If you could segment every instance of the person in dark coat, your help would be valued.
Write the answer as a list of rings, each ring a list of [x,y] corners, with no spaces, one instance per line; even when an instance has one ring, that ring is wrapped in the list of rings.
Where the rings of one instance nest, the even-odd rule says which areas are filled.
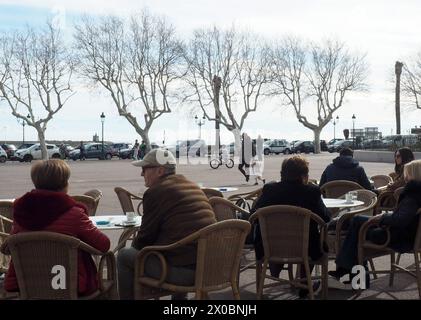
[[[281,181],[276,183],[269,183],[264,186],[260,197],[257,201],[255,207],[252,208],[251,213],[255,212],[257,209],[273,205],[289,205],[301,207],[310,210],[328,223],[331,219],[330,214],[322,200],[320,188],[312,184],[308,184],[308,175],[309,169],[307,160],[300,156],[294,156],[284,160],[282,164],[281,175]],[[322,254],[320,247],[320,236],[316,222],[312,221],[310,223],[308,252],[311,259],[316,260],[320,258]],[[254,226],[254,243],[256,256],[256,260],[263,260],[264,252],[263,245],[259,226],[258,223]],[[270,263],[269,265],[272,276],[279,276],[282,265]],[[301,276],[305,277],[304,269]],[[314,266],[310,265],[311,271]]]
[[[333,163],[328,165],[322,174],[319,185],[321,186],[327,182],[338,180],[346,180],[355,182],[361,185],[364,189],[372,190],[372,187],[366,174],[364,168],[359,165],[359,162],[353,159],[353,150],[349,148],[344,148],[340,151],[339,156],[332,160]]]
[[[238,167],[238,170],[243,174],[246,179],[246,182],[250,181],[249,180],[250,174],[249,170],[252,160],[252,159],[256,154],[256,143],[252,141],[253,140],[249,137],[247,133],[243,133],[242,135],[241,154],[241,158],[240,163]],[[246,170],[243,169],[245,168]]]
[[[351,272],[352,267],[358,263],[358,237],[360,228],[365,222],[369,220],[377,222],[377,226],[371,227],[367,232],[367,239],[376,244],[384,244],[387,239],[387,234],[385,228],[389,228],[390,234],[390,241],[388,246],[398,252],[406,252],[413,248],[415,238],[418,225],[418,218],[417,212],[421,207],[421,160],[414,160],[404,166],[404,178],[406,182],[404,189],[399,198],[397,207],[393,213],[386,213],[372,217],[362,216],[356,216],[352,219],[350,227],[336,260],[336,271],[329,272],[330,275],[337,279]]]

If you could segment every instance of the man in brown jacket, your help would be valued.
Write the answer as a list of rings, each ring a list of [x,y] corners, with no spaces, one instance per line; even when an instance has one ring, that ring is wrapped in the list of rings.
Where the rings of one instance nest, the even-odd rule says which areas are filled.
[[[175,242],[207,226],[216,222],[214,214],[206,196],[198,186],[181,175],[176,175],[176,161],[171,152],[161,149],[154,149],[147,154],[143,160],[131,162],[134,166],[141,167],[147,190],[143,196],[143,212],[142,223],[137,235],[134,240],[131,248],[124,248],[120,250],[117,259],[120,299],[133,299],[134,269],[136,255],[143,247],[153,245],[167,245]],[[179,285],[194,285],[196,254],[196,245],[188,245],[173,251],[165,256],[170,266],[166,281]],[[161,270],[161,264],[157,256],[150,256],[145,263],[145,273],[154,278],[160,278]]]

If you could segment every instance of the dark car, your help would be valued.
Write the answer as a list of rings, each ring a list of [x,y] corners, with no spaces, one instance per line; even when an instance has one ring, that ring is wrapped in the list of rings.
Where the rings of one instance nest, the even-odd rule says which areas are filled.
[[[366,149],[380,149],[385,148],[385,146],[382,140],[376,139],[372,140],[368,140],[363,143],[363,148]]]
[[[104,144],[104,152],[102,152],[102,144],[100,143],[91,143],[85,145],[85,159],[94,158],[110,160],[112,157],[112,150],[110,146],[106,144]],[[80,150],[81,149],[77,148],[72,151],[71,151],[69,155],[71,159],[75,161],[80,158]]]
[[[338,141],[333,144],[328,146],[328,151],[332,153],[333,152],[339,152],[341,149],[346,148],[352,148],[353,146],[353,140],[340,140],[342,141]]]
[[[297,141],[292,148],[291,152],[294,153],[306,153],[315,152],[314,143],[311,141]]]
[[[133,147],[130,143],[127,148],[120,149],[119,154],[118,152],[118,157],[121,159],[132,159],[133,157]],[[151,149],[154,149],[159,148],[159,144],[158,146],[156,143],[152,142],[151,145]],[[140,153],[140,150],[139,151]]]
[[[1,146],[6,153],[8,158],[11,159],[14,155],[14,154],[17,149],[15,145],[13,144],[2,144]]]
[[[328,151],[328,146],[325,140],[320,140],[320,147],[321,151]]]

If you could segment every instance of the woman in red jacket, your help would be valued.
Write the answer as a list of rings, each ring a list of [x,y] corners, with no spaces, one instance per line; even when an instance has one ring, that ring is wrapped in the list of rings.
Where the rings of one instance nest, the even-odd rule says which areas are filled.
[[[34,231],[49,231],[73,236],[103,252],[109,251],[110,241],[107,236],[100,232],[89,219],[87,209],[83,204],[75,202],[67,193],[70,174],[70,167],[62,160],[55,159],[36,162],[31,169],[31,178],[35,188],[18,199],[14,203],[12,234]],[[98,282],[96,268],[92,257],[86,252],[79,251],[78,262],[78,291],[80,295],[88,295],[94,292],[98,287]],[[5,280],[4,288],[8,291],[15,291],[19,290],[13,263],[11,261]]]

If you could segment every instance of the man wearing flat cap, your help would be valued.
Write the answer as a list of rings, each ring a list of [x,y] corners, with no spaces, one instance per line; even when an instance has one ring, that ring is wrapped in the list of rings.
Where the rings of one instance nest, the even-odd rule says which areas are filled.
[[[133,299],[134,273],[135,259],[139,250],[146,246],[157,245],[167,245],[175,242],[207,226],[216,222],[214,214],[207,198],[198,185],[188,180],[182,175],[176,174],[176,159],[170,151],[162,149],[155,149],[146,154],[143,160],[131,162],[135,166],[141,168],[147,190],[143,196],[143,209],[142,224],[130,248],[124,248],[120,250],[117,259],[120,299]],[[170,267],[169,268],[166,281],[178,285],[193,285],[195,277],[196,245],[187,245],[164,255]],[[149,276],[159,279],[161,274],[161,263],[156,256],[150,254],[145,263],[145,273]]]

